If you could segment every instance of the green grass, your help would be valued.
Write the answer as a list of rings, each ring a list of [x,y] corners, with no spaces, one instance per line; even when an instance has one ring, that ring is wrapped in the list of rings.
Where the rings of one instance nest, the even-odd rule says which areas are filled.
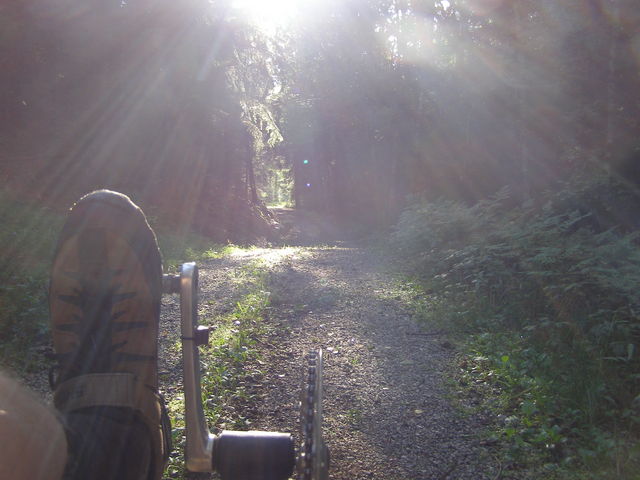
[[[361,426],[363,419],[363,414],[361,410],[357,408],[352,408],[347,410],[345,415],[348,423],[352,428],[356,429]]]
[[[255,380],[264,374],[259,368],[260,362],[256,346],[258,339],[266,334],[270,328],[265,321],[266,312],[270,303],[270,294],[267,289],[269,267],[263,261],[255,260],[241,266],[235,277],[242,280],[236,284],[236,288],[244,292],[232,311],[225,315],[212,318],[203,318],[202,323],[214,326],[215,330],[211,332],[209,344],[200,349],[200,363],[205,373],[202,377],[202,394],[205,416],[208,424],[220,429],[237,430],[247,430],[251,427],[248,419],[241,414],[241,408],[230,410],[229,406],[242,407],[252,401],[253,395],[247,379]],[[169,401],[169,410],[172,420],[175,448],[164,476],[165,479],[181,478],[185,475],[184,464],[184,399],[180,396]],[[180,348],[180,344],[176,344],[176,349]]]
[[[48,317],[46,304],[48,285],[48,270],[52,257],[56,238],[63,222],[63,215],[46,208],[39,207],[33,204],[18,200],[5,190],[0,190],[0,216],[3,220],[0,224],[0,260],[2,267],[0,271],[0,366],[20,372],[28,373],[41,368],[45,362],[44,358],[35,348],[45,343],[48,330]]]
[[[490,412],[495,421],[483,434],[485,441],[497,447],[505,470],[516,470],[526,478],[614,480],[638,479],[635,467],[640,459],[640,447],[632,432],[639,419],[634,412],[611,420],[618,428],[611,430],[611,423],[589,421],[588,400],[576,397],[585,393],[595,399],[603,392],[602,378],[592,369],[593,361],[586,346],[576,342],[573,351],[562,357],[563,366],[558,364],[558,358],[534,345],[516,331],[490,329],[490,318],[470,321],[470,315],[481,315],[481,312],[460,311],[465,302],[431,286],[426,288],[415,281],[407,281],[404,286],[412,299],[413,316],[429,331],[442,331],[456,344],[458,352],[452,389],[459,392],[453,402],[469,416],[481,410]],[[480,402],[470,410],[465,400],[471,397]]]
[[[209,259],[220,258],[230,253],[236,247],[232,245],[227,245],[215,243],[205,237],[191,232],[183,233],[177,233],[172,230],[164,228],[160,225],[153,225],[156,232],[159,245],[163,258],[163,263],[165,271],[175,271],[183,262],[198,261]]]
[[[292,208],[294,207],[293,202],[289,201],[281,201],[283,202],[278,202],[268,203],[265,205],[269,208]]]

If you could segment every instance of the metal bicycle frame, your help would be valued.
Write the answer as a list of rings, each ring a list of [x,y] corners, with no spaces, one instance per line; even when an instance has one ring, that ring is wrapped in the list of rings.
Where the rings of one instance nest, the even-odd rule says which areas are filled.
[[[217,471],[223,480],[284,480],[291,476],[295,463],[295,454],[293,440],[290,434],[275,432],[244,432],[224,431],[218,436],[211,435],[204,414],[202,400],[200,364],[198,346],[208,344],[209,327],[199,326],[197,310],[198,302],[198,268],[194,262],[183,264],[179,276],[164,275],[163,281],[165,293],[180,293],[181,327],[181,335],[183,362],[183,381],[185,405],[185,426],[186,442],[185,459],[187,470],[201,473]]]
[[[213,452],[214,436],[210,432],[205,420],[202,403],[200,366],[198,346],[203,342],[201,336],[206,335],[207,331],[199,329],[197,308],[198,270],[195,263],[191,262],[182,265],[180,276],[181,339],[182,343],[184,391],[185,399],[186,461],[187,469],[193,472],[211,472],[213,468]]]

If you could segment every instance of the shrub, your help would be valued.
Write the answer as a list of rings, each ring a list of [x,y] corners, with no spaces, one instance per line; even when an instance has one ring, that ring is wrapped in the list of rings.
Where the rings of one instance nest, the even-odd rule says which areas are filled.
[[[540,391],[541,413],[558,420],[547,428],[557,424],[559,435],[576,435],[574,425],[594,427],[616,423],[616,428],[636,433],[640,424],[638,374],[640,370],[640,356],[637,351],[640,340],[640,251],[637,244],[638,235],[610,222],[603,227],[602,212],[615,210],[616,201],[628,201],[628,191],[608,180],[609,189],[602,188],[603,179],[595,179],[591,188],[583,181],[575,181],[540,203],[510,208],[508,191],[503,191],[493,198],[472,207],[445,199],[431,203],[416,201],[404,211],[392,236],[395,251],[405,260],[409,260],[429,293],[422,309],[431,320],[436,310],[440,323],[454,331],[473,335],[489,335],[493,340],[488,350],[498,348],[511,350],[496,353],[496,363],[506,370],[500,359],[508,357],[510,369],[515,364],[521,378],[535,378]],[[525,401],[516,388],[513,397]],[[601,218],[594,221],[594,204]]]

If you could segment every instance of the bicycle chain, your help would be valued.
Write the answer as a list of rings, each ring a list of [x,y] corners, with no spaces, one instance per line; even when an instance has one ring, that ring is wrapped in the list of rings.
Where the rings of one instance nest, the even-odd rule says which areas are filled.
[[[328,470],[329,464],[328,452],[322,436],[322,350],[318,350],[307,354],[306,384],[303,388],[303,397],[301,403],[301,443],[298,470],[298,480],[328,480]]]

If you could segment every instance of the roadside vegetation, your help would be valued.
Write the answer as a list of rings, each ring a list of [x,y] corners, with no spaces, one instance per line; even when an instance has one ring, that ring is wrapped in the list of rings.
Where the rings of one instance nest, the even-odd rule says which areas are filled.
[[[239,430],[250,430],[250,422],[241,412],[245,411],[258,393],[256,385],[265,374],[260,367],[262,363],[257,348],[259,339],[266,335],[270,327],[266,321],[271,295],[268,288],[269,276],[269,267],[263,259],[248,261],[234,272],[234,292],[229,292],[230,296],[239,295],[234,308],[226,314],[201,319],[201,323],[214,327],[210,334],[209,344],[200,348],[200,361],[203,371],[207,373],[202,378],[202,392],[204,412],[208,424],[218,429]],[[176,397],[168,399],[168,409],[172,420],[174,447],[164,478],[185,478],[184,453],[185,442],[184,429],[184,398],[182,393]],[[227,253],[240,251],[239,247],[228,247]],[[178,340],[174,346],[176,354],[182,349]]]
[[[42,343],[48,332],[47,292],[48,272],[57,234],[63,223],[63,216],[49,209],[16,199],[4,188],[0,193],[0,211],[3,220],[0,224],[0,260],[2,264],[0,271],[0,348],[0,366],[28,372],[41,368],[45,358],[37,348]]]
[[[640,465],[640,397],[638,388],[640,320],[640,254],[637,234],[616,221],[616,210],[628,203],[630,192],[607,176],[587,180],[574,180],[543,199],[516,206],[507,190],[472,206],[454,200],[416,201],[403,212],[392,237],[392,246],[414,277],[407,286],[414,290],[414,306],[417,316],[431,329],[447,331],[459,344],[457,379],[463,393],[480,397],[483,408],[490,408],[497,420],[487,433],[487,441],[502,445],[505,467],[530,473],[535,478],[635,479]]]

